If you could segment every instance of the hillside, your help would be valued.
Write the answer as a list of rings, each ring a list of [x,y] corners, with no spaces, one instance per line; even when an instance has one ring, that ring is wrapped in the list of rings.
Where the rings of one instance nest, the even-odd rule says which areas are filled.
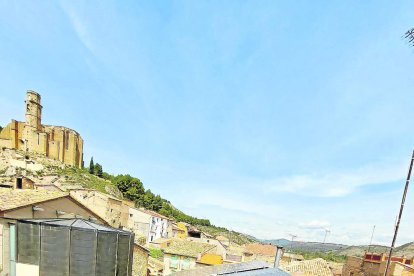
[[[32,180],[38,185],[48,185],[53,184],[64,190],[83,188],[95,189],[121,199],[127,199],[135,202],[137,207],[143,207],[158,212],[175,220],[186,222],[213,236],[221,235],[226,236],[230,232],[226,228],[213,226],[209,220],[196,218],[188,215],[178,209],[169,201],[163,198],[159,195],[155,195],[151,190],[145,189],[143,184],[138,178],[128,175],[112,175],[103,171],[101,165],[92,163],[92,170],[89,168],[78,168],[65,165],[60,162],[46,158],[42,155],[20,151],[5,149],[0,149],[0,184],[13,184],[15,175],[24,175]],[[243,244],[253,241],[252,238],[237,232],[231,231],[232,242],[239,244]]]
[[[310,242],[294,241],[293,242],[285,239],[279,239],[275,240],[265,240],[262,242],[271,243],[277,245],[283,246],[285,249],[289,250],[293,250],[298,251],[296,250],[314,252],[316,251],[323,252],[339,251],[348,247],[348,245],[329,243]]]
[[[212,226],[204,226],[199,225],[197,228],[202,231],[208,233],[214,237],[219,236],[223,236],[229,239],[230,243],[234,243],[240,245],[244,245],[242,244],[257,242],[257,239],[249,235],[244,234],[233,231],[230,232],[228,229],[222,227]]]
[[[315,253],[317,252],[325,254],[332,254],[336,256],[356,256],[360,257],[364,255],[364,252],[369,250],[370,252],[381,253],[389,253],[389,247],[380,245],[370,245],[350,246],[342,244],[327,243],[309,242],[291,241],[284,239],[277,239],[275,240],[265,240],[262,242],[270,243],[283,246],[285,249],[293,251],[304,254],[311,253],[309,252]],[[414,241],[395,248],[392,255],[400,256],[414,257]]]

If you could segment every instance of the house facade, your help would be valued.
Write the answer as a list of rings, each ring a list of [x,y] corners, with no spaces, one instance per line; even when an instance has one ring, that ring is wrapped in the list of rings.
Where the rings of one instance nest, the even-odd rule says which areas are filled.
[[[343,265],[342,275],[346,276],[353,275],[358,275],[362,274],[368,276],[384,275],[388,258],[387,254],[381,254],[366,252],[362,258],[356,257],[351,256],[347,257],[346,263]],[[401,256],[395,256],[391,258],[390,266],[387,275],[403,276],[407,275],[414,275],[414,258],[409,258]]]
[[[130,205],[122,200],[95,190],[89,189],[74,189],[70,191],[70,196],[93,211],[98,214],[105,219],[110,226],[117,228],[126,228],[128,225],[128,218]]]
[[[174,273],[178,271],[187,270],[193,269],[197,267],[197,262],[201,260],[203,255],[210,253],[211,254],[215,254],[216,246],[211,244],[195,242],[185,240],[181,239],[174,239],[167,248],[164,249],[164,275],[168,275]],[[206,262],[211,261],[213,258],[210,256],[204,259]]]
[[[10,243],[17,242],[10,233],[17,230],[12,226],[16,224],[16,219],[69,218],[81,218],[105,224],[105,220],[95,213],[71,198],[68,193],[44,190],[18,189],[0,188],[0,276],[6,276],[10,275],[10,264],[12,264],[17,253],[10,250]]]
[[[153,211],[143,209],[131,208],[130,206],[129,210],[128,225],[128,229],[134,232],[136,236],[136,239],[145,238],[145,243],[149,244],[151,242],[161,238],[167,238],[172,234],[168,232],[171,227],[171,223],[170,219]]]

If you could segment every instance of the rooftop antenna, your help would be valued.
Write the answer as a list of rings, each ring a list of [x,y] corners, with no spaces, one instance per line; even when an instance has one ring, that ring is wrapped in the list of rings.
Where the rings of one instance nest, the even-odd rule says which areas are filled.
[[[409,30],[405,33],[404,38],[407,39],[409,44],[411,44],[411,46],[414,46],[414,28]]]
[[[388,271],[391,260],[392,254],[395,244],[398,232],[401,219],[403,210],[404,209],[405,201],[410,181],[411,173],[413,165],[414,159],[414,149],[413,152],[411,160],[407,177],[403,195],[402,199],[399,213],[397,221],[395,226],[395,230],[394,235],[389,253],[389,254],[386,266],[384,273],[384,276],[386,276]]]

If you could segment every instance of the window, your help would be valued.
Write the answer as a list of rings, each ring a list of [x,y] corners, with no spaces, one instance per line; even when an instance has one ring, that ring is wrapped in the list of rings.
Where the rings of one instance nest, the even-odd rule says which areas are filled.
[[[38,143],[39,146],[40,144],[40,135],[41,134],[37,133]]]
[[[190,258],[186,257],[187,258],[183,259],[182,264],[182,269],[185,270],[190,269],[191,263],[191,262]]]
[[[18,189],[22,189],[22,178],[17,178],[16,181],[16,188]]]
[[[178,269],[179,263],[178,257],[176,255],[172,255],[174,256],[171,256],[170,261],[170,268],[174,269]]]
[[[129,214],[130,217],[133,217],[133,214]]]

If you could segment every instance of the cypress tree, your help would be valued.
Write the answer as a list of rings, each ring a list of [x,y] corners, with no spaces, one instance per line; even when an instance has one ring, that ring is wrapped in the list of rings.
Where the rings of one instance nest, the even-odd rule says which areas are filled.
[[[90,161],[89,169],[89,173],[94,174],[94,167],[95,169],[93,158],[93,156]]]

